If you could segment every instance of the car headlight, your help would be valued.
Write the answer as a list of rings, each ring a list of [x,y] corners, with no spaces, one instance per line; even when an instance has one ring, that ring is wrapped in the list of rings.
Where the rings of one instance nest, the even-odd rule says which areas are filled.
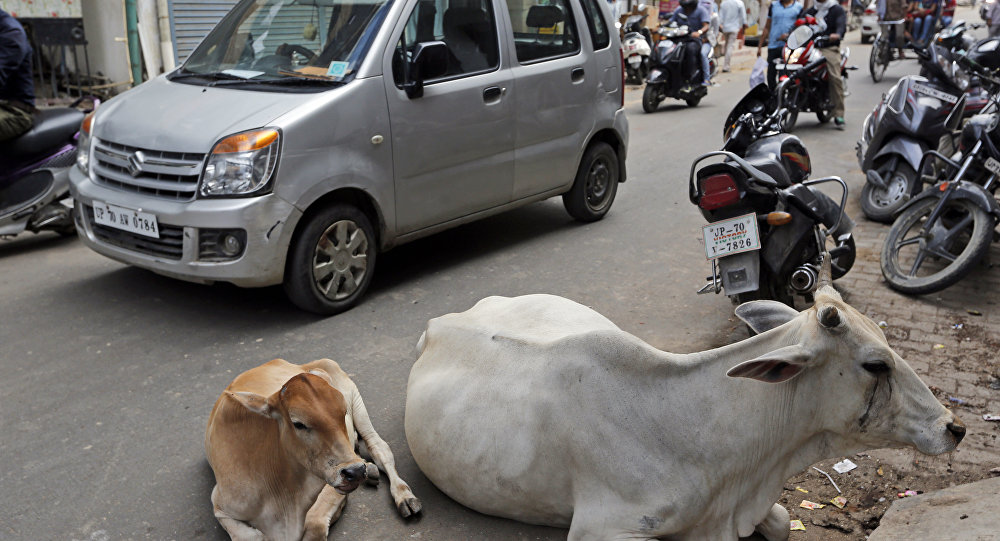
[[[256,195],[265,191],[273,175],[278,157],[280,145],[280,132],[276,129],[269,128],[234,134],[223,139],[214,146],[203,171],[200,190],[202,196]]]
[[[89,176],[89,162],[91,147],[91,132],[93,121],[94,113],[92,112],[86,116],[82,122],[77,145],[76,163],[78,168],[85,176]]]

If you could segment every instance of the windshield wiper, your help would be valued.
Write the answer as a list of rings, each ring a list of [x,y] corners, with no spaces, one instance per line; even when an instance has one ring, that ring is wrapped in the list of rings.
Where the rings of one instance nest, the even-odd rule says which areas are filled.
[[[280,79],[252,79],[224,80],[216,81],[210,86],[225,86],[241,84],[266,85],[279,85],[286,86],[309,85],[322,86],[343,84],[342,82],[332,79],[323,79],[290,76]]]
[[[197,72],[182,70],[182,71],[170,77],[170,80],[186,79],[199,77],[218,81],[219,80],[232,80],[245,81],[248,79],[234,75],[222,72],[199,73]]]

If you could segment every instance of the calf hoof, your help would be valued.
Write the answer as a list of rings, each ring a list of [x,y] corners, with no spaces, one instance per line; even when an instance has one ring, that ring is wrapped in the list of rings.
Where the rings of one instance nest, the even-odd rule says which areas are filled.
[[[370,463],[366,463],[366,483],[370,486],[376,486],[379,484],[380,476],[379,470],[375,464],[368,462]]]
[[[419,499],[415,497],[407,498],[397,505],[399,513],[403,518],[407,518],[413,515],[419,514],[423,508]]]

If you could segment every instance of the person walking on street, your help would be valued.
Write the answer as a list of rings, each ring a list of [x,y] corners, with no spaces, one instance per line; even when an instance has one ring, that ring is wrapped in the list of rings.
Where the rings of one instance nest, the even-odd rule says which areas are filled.
[[[985,3],[985,12],[986,20],[989,30],[989,37],[995,37],[1000,36],[1000,0]]]
[[[747,28],[746,9],[742,0],[723,0],[719,9],[720,25],[722,34],[725,39],[725,46],[724,59],[722,71],[729,72],[731,67],[731,58],[738,39],[738,35]]]
[[[13,16],[0,9],[0,143],[5,143],[27,132],[33,126],[34,98],[34,90],[32,76],[32,51],[23,27]]]
[[[844,130],[846,126],[843,82],[841,74],[841,64],[840,41],[846,30],[846,13],[836,0],[816,0],[813,6],[804,13],[815,17],[819,29],[815,35],[826,37],[825,43],[818,49],[826,60],[828,73],[829,95],[833,105],[833,114],[836,129]]]
[[[776,86],[776,69],[774,62],[782,57],[782,52],[786,40],[803,8],[802,4],[796,0],[774,0],[769,6],[765,25],[757,49],[757,57],[761,57],[761,48],[763,43],[767,42],[767,84],[773,90]]]

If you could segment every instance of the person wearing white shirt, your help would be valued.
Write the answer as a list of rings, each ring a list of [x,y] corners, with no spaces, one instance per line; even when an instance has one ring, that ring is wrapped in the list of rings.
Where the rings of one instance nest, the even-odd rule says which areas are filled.
[[[721,32],[725,39],[725,46],[722,72],[730,72],[731,58],[739,36],[740,32],[745,30],[747,26],[746,8],[742,0],[722,0],[719,10],[720,26]]]

